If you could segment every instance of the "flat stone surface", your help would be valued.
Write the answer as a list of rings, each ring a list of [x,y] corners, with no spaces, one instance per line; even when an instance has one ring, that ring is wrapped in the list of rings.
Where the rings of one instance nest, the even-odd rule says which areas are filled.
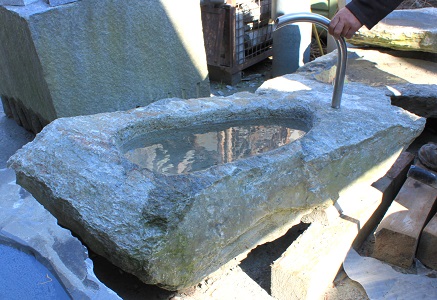
[[[391,266],[371,257],[362,257],[352,248],[347,256],[343,265],[346,272],[349,277],[363,286],[370,300],[371,299],[427,299],[431,300],[437,298],[437,280],[435,277],[436,274],[427,270],[420,270],[415,274],[405,274],[397,271]]]
[[[437,213],[427,224],[422,232],[417,252],[417,258],[424,264],[428,267],[437,270]]]
[[[391,13],[370,30],[363,26],[348,42],[357,45],[368,45],[377,46],[407,51],[420,51],[424,52],[437,53],[437,29],[435,25],[435,20],[437,16],[437,8],[427,8],[408,10],[396,10]]]
[[[405,268],[409,268],[413,262],[416,252],[420,234],[435,202],[437,197],[437,190],[414,179],[408,178],[387,211],[384,217],[375,232],[375,244],[373,253],[373,257],[388,263]]]
[[[0,269],[0,286],[1,284],[0,295],[0,299],[49,299],[66,300],[71,299],[67,293],[59,282],[54,274],[30,254],[23,251],[12,246],[0,242],[0,263],[2,267]]]
[[[177,289],[193,285],[237,256],[243,256],[254,247],[281,236],[304,215],[316,208],[329,206],[341,196],[346,195],[359,186],[367,186],[385,174],[400,153],[423,130],[424,120],[401,109],[390,105],[389,100],[381,90],[355,84],[348,85],[345,90],[342,109],[336,110],[330,107],[332,87],[301,76],[288,75],[266,82],[255,94],[241,93],[226,98],[166,99],[145,107],[130,111],[60,119],[50,124],[33,142],[16,153],[9,162],[18,174],[18,181],[54,214],[60,222],[79,235],[93,250],[145,282],[157,284],[168,289]],[[312,128],[304,137],[292,143],[263,154],[186,174],[171,175],[154,172],[129,162],[123,154],[123,146],[131,140],[149,131],[164,129],[168,130],[240,119],[283,117],[288,115],[310,123]]]
[[[346,84],[353,82],[357,82],[365,84],[369,86],[378,87],[386,90],[386,94],[391,98],[393,104],[425,118],[437,118],[437,83],[437,62],[422,60],[412,57],[397,56],[387,53],[375,50],[362,49],[356,48],[349,48],[348,53],[348,62],[346,72]],[[332,83],[335,77],[335,71],[338,52],[334,51],[311,62],[300,68],[298,72],[307,76],[311,76],[318,81]]]

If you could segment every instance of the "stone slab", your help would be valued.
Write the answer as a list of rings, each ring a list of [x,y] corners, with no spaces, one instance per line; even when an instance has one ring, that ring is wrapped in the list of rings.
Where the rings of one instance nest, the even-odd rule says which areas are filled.
[[[297,75],[287,75],[266,82],[256,95],[248,93],[238,93],[226,98],[218,97],[183,100],[174,98],[162,100],[145,107],[129,111],[60,119],[53,122],[30,144],[21,149],[10,159],[9,164],[16,170],[18,182],[24,186],[68,228],[79,235],[91,249],[145,282],[159,285],[167,289],[178,289],[193,285],[234,258],[242,258],[257,245],[276,239],[313,210],[328,207],[339,198],[355,194],[358,188],[368,186],[386,173],[399,155],[423,130],[425,120],[392,105],[381,90],[351,83],[345,88],[342,108],[337,110],[330,107],[332,86]],[[165,129],[167,134],[187,127],[221,123],[236,120],[281,117],[293,116],[311,124],[311,130],[300,139],[272,151],[197,171],[174,175],[163,174],[131,162],[124,155],[124,146],[138,136]]]
[[[403,299],[407,300],[412,299],[437,299],[437,281],[435,277],[435,272],[429,272],[433,270],[418,269],[417,274],[411,274],[400,271],[385,263],[371,257],[360,256],[354,249],[351,249],[343,265],[347,274],[356,284],[360,284],[365,290],[367,297],[359,299]],[[354,297],[341,298],[344,299],[358,299]]]
[[[199,2],[195,0],[183,1],[138,1],[128,4],[124,1],[94,0],[72,2],[67,5],[52,6],[41,0],[25,6],[0,6],[0,67],[3,71],[0,81],[0,95],[4,106],[11,108],[8,114],[28,130],[39,132],[42,127],[57,118],[129,109],[147,105],[162,98],[173,97],[185,98],[206,97],[210,95]]]
[[[437,29],[435,26],[435,20],[437,16],[437,8],[427,8],[407,10],[395,10],[370,30],[363,26],[348,42],[357,45],[370,45],[406,51],[420,51],[424,52],[437,53]]]
[[[421,232],[435,203],[437,196],[437,190],[414,179],[408,178],[388,210],[375,232],[375,244],[373,254],[374,257],[385,262],[402,267],[409,268],[413,262]]]
[[[88,257],[88,253],[84,245],[67,230],[59,226],[56,219],[26,191],[15,183],[15,173],[10,169],[0,168],[0,243],[11,245],[34,256],[54,274],[72,299],[87,299],[91,300],[98,299],[104,300],[109,299],[120,299],[116,294],[100,282],[94,274],[92,261]],[[49,280],[42,278],[41,282]]]
[[[425,85],[417,84],[397,84],[391,86],[387,94],[391,97],[392,104],[403,108],[409,111],[426,118],[437,118],[437,84],[423,84]]]
[[[423,230],[421,235],[417,252],[417,258],[424,264],[428,267],[437,270],[437,213],[428,223]]]

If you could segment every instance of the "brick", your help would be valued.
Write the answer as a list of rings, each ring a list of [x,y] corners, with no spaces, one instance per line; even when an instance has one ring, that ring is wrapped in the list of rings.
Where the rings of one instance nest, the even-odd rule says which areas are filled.
[[[406,268],[410,267],[414,259],[420,235],[421,232],[436,201],[437,195],[437,190],[416,180],[408,177],[403,186],[385,214],[383,219],[375,231],[375,245],[373,255],[377,259],[402,267]]]
[[[437,213],[434,216],[426,226],[423,231],[420,238],[417,254],[417,258],[425,265],[430,268],[437,270]]]

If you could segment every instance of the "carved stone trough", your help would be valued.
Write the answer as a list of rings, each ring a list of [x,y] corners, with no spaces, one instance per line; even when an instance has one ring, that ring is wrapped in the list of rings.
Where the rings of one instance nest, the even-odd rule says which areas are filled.
[[[9,164],[16,172],[18,183],[24,187],[56,217],[60,223],[79,235],[88,247],[124,270],[133,274],[145,282],[173,290],[192,286],[234,258],[241,259],[256,246],[277,238],[311,212],[330,206],[342,195],[361,185],[368,185],[385,174],[397,157],[423,130],[425,120],[392,105],[383,90],[356,84],[346,84],[341,109],[330,108],[332,86],[296,75],[287,75],[266,82],[256,94],[240,93],[231,96],[183,100],[174,98],[162,100],[145,107],[127,111],[59,119],[54,121],[10,159]],[[303,131],[294,136],[295,140],[272,150],[257,152],[243,158],[225,159],[243,144],[256,144],[260,150],[268,139],[259,138],[259,132],[229,129],[226,124],[231,122],[263,127],[265,120],[286,124],[300,124]],[[206,166],[195,168],[196,158],[206,154]],[[215,162],[208,156],[214,149],[223,159]],[[215,134],[205,134],[213,124],[222,124]],[[215,140],[210,148],[201,143],[206,139]],[[166,146],[175,140],[176,146],[170,150]],[[137,154],[149,156],[151,160],[138,158]],[[186,148],[186,140],[193,142],[190,149]]]

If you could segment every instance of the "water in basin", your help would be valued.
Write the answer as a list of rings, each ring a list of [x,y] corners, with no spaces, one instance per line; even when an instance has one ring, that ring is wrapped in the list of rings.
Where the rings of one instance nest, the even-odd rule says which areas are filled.
[[[150,132],[131,140],[128,145],[124,145],[125,155],[131,162],[150,170],[168,174],[180,174],[203,170],[214,165],[222,164],[266,152],[288,144],[302,137],[309,129],[307,124],[301,121],[289,118],[285,119],[271,119],[241,120],[213,125],[207,124],[190,127]]]

